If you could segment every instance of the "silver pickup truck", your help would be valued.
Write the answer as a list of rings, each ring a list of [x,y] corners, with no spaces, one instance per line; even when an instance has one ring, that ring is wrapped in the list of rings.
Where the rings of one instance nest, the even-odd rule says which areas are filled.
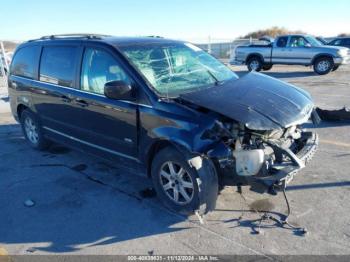
[[[346,64],[350,62],[350,48],[323,45],[315,38],[313,36],[305,35],[284,35],[276,38],[275,41],[260,45],[238,46],[232,54],[230,61],[230,64],[246,64],[250,71],[270,70],[274,64],[298,65],[313,66],[315,73],[322,75],[334,71],[342,64]]]

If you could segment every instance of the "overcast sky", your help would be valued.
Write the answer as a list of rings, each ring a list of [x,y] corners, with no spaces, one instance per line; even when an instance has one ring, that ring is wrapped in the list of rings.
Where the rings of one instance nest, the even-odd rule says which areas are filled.
[[[52,34],[65,33],[88,32],[118,35],[155,35],[198,42],[205,40],[210,36],[213,40],[218,39],[232,39],[252,31],[273,26],[281,26],[294,30],[302,30],[314,35],[333,36],[345,32],[350,32],[350,0],[286,0],[282,1],[274,0],[139,0],[105,0],[87,1],[61,0],[57,1],[37,0],[7,0],[1,2],[0,8],[1,12],[0,39],[24,40]]]

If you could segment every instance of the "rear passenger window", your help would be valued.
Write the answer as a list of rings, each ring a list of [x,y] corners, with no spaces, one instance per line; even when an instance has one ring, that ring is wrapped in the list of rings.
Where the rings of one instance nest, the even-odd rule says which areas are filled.
[[[75,67],[77,59],[78,49],[77,47],[61,46],[63,47],[44,47],[41,58],[40,69],[40,81],[46,82],[68,87],[73,87],[75,72]]]
[[[11,74],[18,76],[34,79],[35,78],[35,74],[40,48],[39,46],[28,46],[30,47],[25,47],[18,50],[15,55],[11,65]]]
[[[286,47],[288,39],[288,37],[280,37],[277,42],[277,47]]]

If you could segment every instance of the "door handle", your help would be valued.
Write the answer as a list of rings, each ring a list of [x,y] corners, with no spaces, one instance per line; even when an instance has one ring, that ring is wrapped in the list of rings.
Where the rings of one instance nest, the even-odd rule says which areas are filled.
[[[75,99],[75,103],[80,106],[83,107],[87,107],[88,105],[88,104],[85,100],[79,99]]]
[[[63,95],[59,97],[62,99],[60,100],[66,103],[70,103],[71,101],[71,99],[67,96]]]

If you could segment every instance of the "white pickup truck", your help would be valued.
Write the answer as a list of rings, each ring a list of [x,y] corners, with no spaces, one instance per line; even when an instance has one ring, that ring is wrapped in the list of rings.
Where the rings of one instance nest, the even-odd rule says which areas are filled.
[[[314,70],[317,74],[323,75],[335,70],[342,64],[346,64],[350,62],[350,48],[323,45],[315,38],[313,36],[305,35],[284,35],[278,37],[272,42],[265,42],[267,44],[243,46],[238,46],[233,52],[230,60],[230,64],[246,64],[250,71],[270,70],[274,64],[298,65],[313,66]]]

